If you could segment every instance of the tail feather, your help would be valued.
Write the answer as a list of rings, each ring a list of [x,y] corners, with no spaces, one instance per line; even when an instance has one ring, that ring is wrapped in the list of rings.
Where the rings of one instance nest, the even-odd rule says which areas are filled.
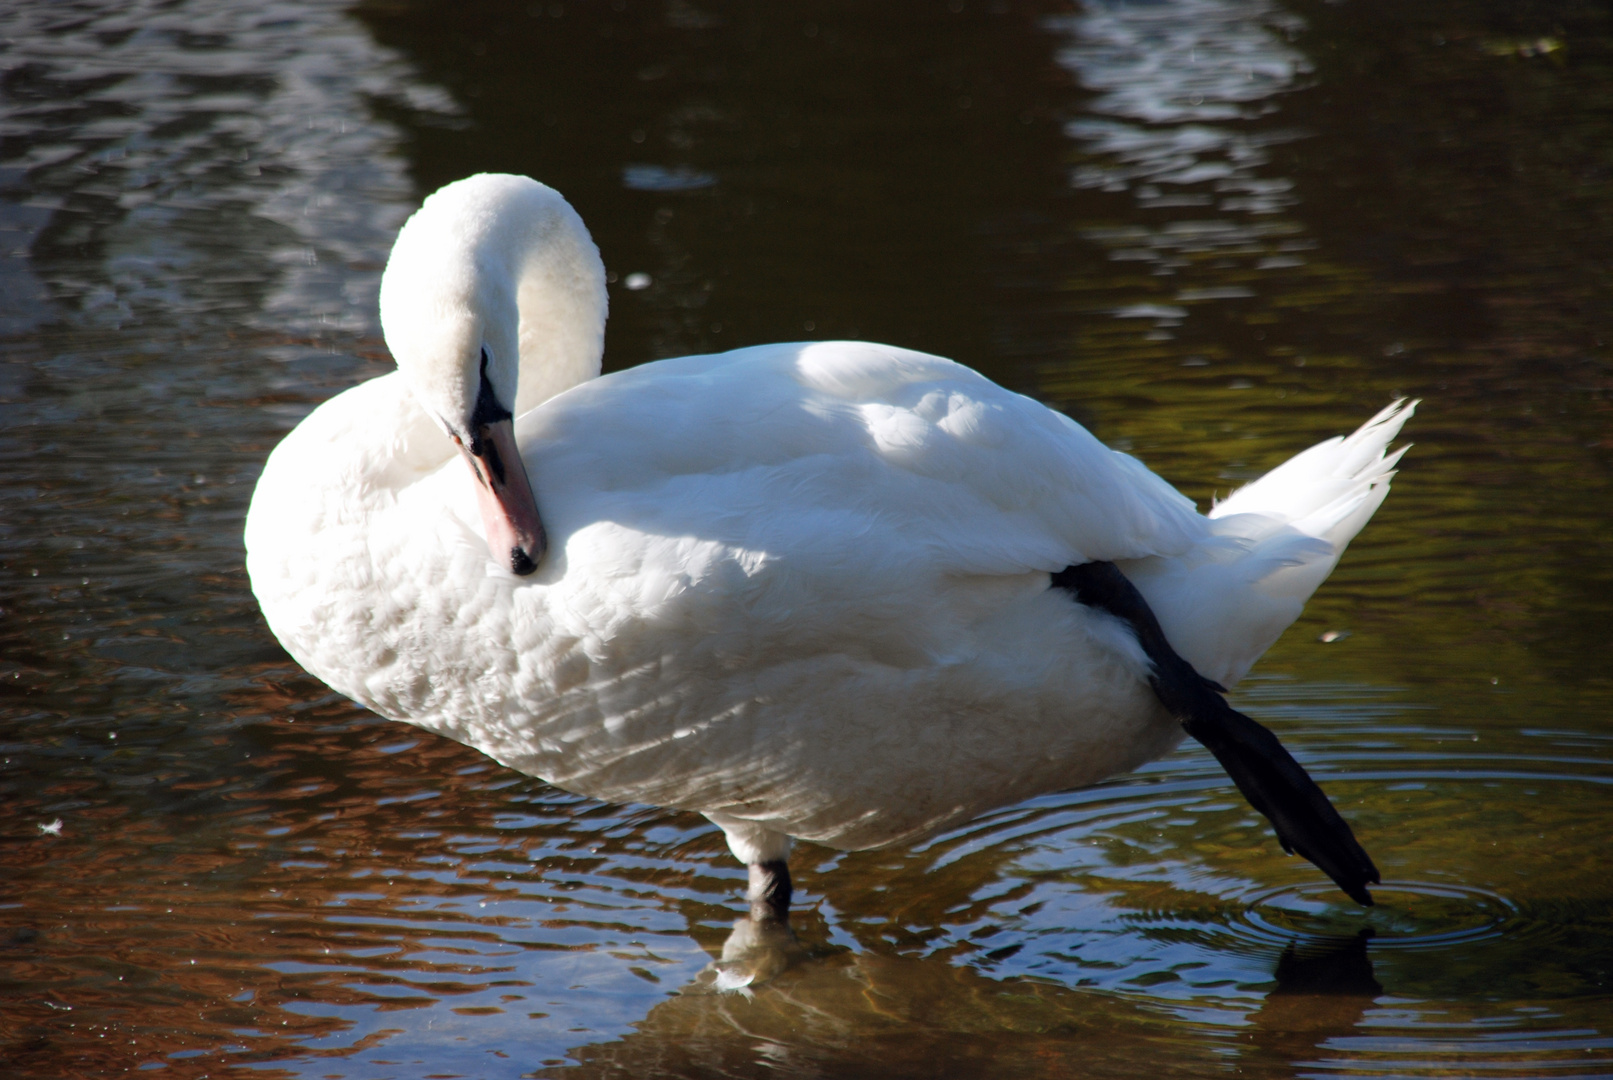
[[[1204,545],[1183,555],[1123,561],[1120,567],[1147,599],[1172,643],[1200,674],[1231,687],[1298,616],[1306,601],[1330,573],[1348,544],[1382,504],[1405,447],[1390,452],[1387,447],[1413,413],[1418,402],[1401,399],[1382,410],[1353,434],[1329,439],[1306,450],[1217,504],[1208,515],[1212,521]]]
[[[1386,486],[1407,446],[1390,453],[1386,449],[1415,411],[1418,402],[1400,399],[1383,409],[1351,435],[1330,438],[1301,453],[1217,503],[1207,515],[1215,520],[1251,512],[1295,526],[1315,516],[1323,521],[1346,516],[1341,513],[1329,514],[1331,509],[1370,494],[1375,488]],[[1315,537],[1332,539],[1321,533],[1302,530]],[[1353,532],[1341,538],[1346,544]]]

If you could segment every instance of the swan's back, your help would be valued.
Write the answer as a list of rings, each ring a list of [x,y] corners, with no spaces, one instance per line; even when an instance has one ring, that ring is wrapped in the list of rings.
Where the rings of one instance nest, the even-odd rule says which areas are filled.
[[[805,559],[800,544],[811,539],[815,555],[879,556],[852,538],[881,531],[890,555],[961,575],[1056,571],[1072,563],[1179,553],[1199,542],[1206,529],[1190,502],[1134,459],[1105,447],[1078,424],[951,361],[907,350],[854,341],[764,346],[660,362],[583,384],[522,418],[517,427],[542,500],[563,520],[574,510],[676,535],[708,536]]]

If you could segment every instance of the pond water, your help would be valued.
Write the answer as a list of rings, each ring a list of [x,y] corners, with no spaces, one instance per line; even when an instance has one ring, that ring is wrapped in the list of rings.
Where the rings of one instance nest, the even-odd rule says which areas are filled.
[[[0,31],[0,1073],[16,1077],[833,1076],[1613,1076],[1613,562],[1613,17],[1578,0],[1221,0],[763,5],[694,0],[483,4],[42,0],[11,5]],[[742,914],[743,870],[700,816],[579,799],[341,700],[292,664],[261,623],[242,568],[241,520],[265,454],[318,401],[389,368],[375,317],[376,285],[394,230],[427,191],[481,169],[527,172],[563,190],[591,225],[613,276],[607,366],[779,339],[865,337],[951,355],[1072,415],[1202,503],[1406,394],[1423,398],[1395,491],[1299,620],[1232,697],[1278,733],[1330,792],[1384,872],[1377,908],[1358,909],[1276,841],[1196,743],[1129,777],[1012,807],[919,846],[855,854],[798,846],[796,927],[805,957],[749,997],[688,992]]]

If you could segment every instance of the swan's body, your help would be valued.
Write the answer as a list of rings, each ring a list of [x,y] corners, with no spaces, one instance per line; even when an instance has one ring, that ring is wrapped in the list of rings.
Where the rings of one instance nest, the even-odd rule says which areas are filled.
[[[1176,651],[1208,679],[1233,684],[1292,620],[1384,497],[1397,455],[1384,452],[1410,408],[1388,409],[1351,437],[1319,444],[1203,516],[1133,458],[1106,449],[1077,424],[948,360],[889,347],[847,342],[767,346],[659,362],[596,379],[605,302],[598,258],[570,207],[545,187],[512,177],[477,177],[443,190],[405,228],[383,284],[383,323],[402,370],[340,394],[310,415],[270,456],[247,519],[248,569],[270,626],[300,664],[366,707],[462,741],[513,767],[582,794],[707,812],[746,862],[782,859],[790,836],[856,849],[907,840],[1033,794],[1091,783],[1166,753],[1183,731],[1149,686],[1152,664],[1129,625],[1050,586],[1050,573],[1095,560],[1115,561],[1144,595]],[[482,347],[485,392],[515,404],[515,433],[550,543],[534,574],[519,577],[489,548],[470,477],[443,431],[469,410],[475,379],[443,360]]]

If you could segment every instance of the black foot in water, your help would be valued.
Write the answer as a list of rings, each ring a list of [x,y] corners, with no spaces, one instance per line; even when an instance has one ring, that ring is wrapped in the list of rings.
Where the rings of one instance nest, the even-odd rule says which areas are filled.
[[[750,905],[750,917],[757,923],[787,921],[792,893],[792,885],[787,863],[783,859],[767,862],[750,864],[748,868],[749,884],[747,895]]]
[[[1142,595],[1112,562],[1093,562],[1067,568],[1051,576],[1053,584],[1072,593],[1080,603],[1109,613],[1130,624],[1155,670],[1149,681],[1159,700],[1188,733],[1212,752],[1251,805],[1271,821],[1284,850],[1301,855],[1329,875],[1350,898],[1369,906],[1373,901],[1365,885],[1380,881],[1378,870],[1324,793],[1267,728],[1229,707],[1222,696],[1224,688],[1198,674],[1170,645]]]

